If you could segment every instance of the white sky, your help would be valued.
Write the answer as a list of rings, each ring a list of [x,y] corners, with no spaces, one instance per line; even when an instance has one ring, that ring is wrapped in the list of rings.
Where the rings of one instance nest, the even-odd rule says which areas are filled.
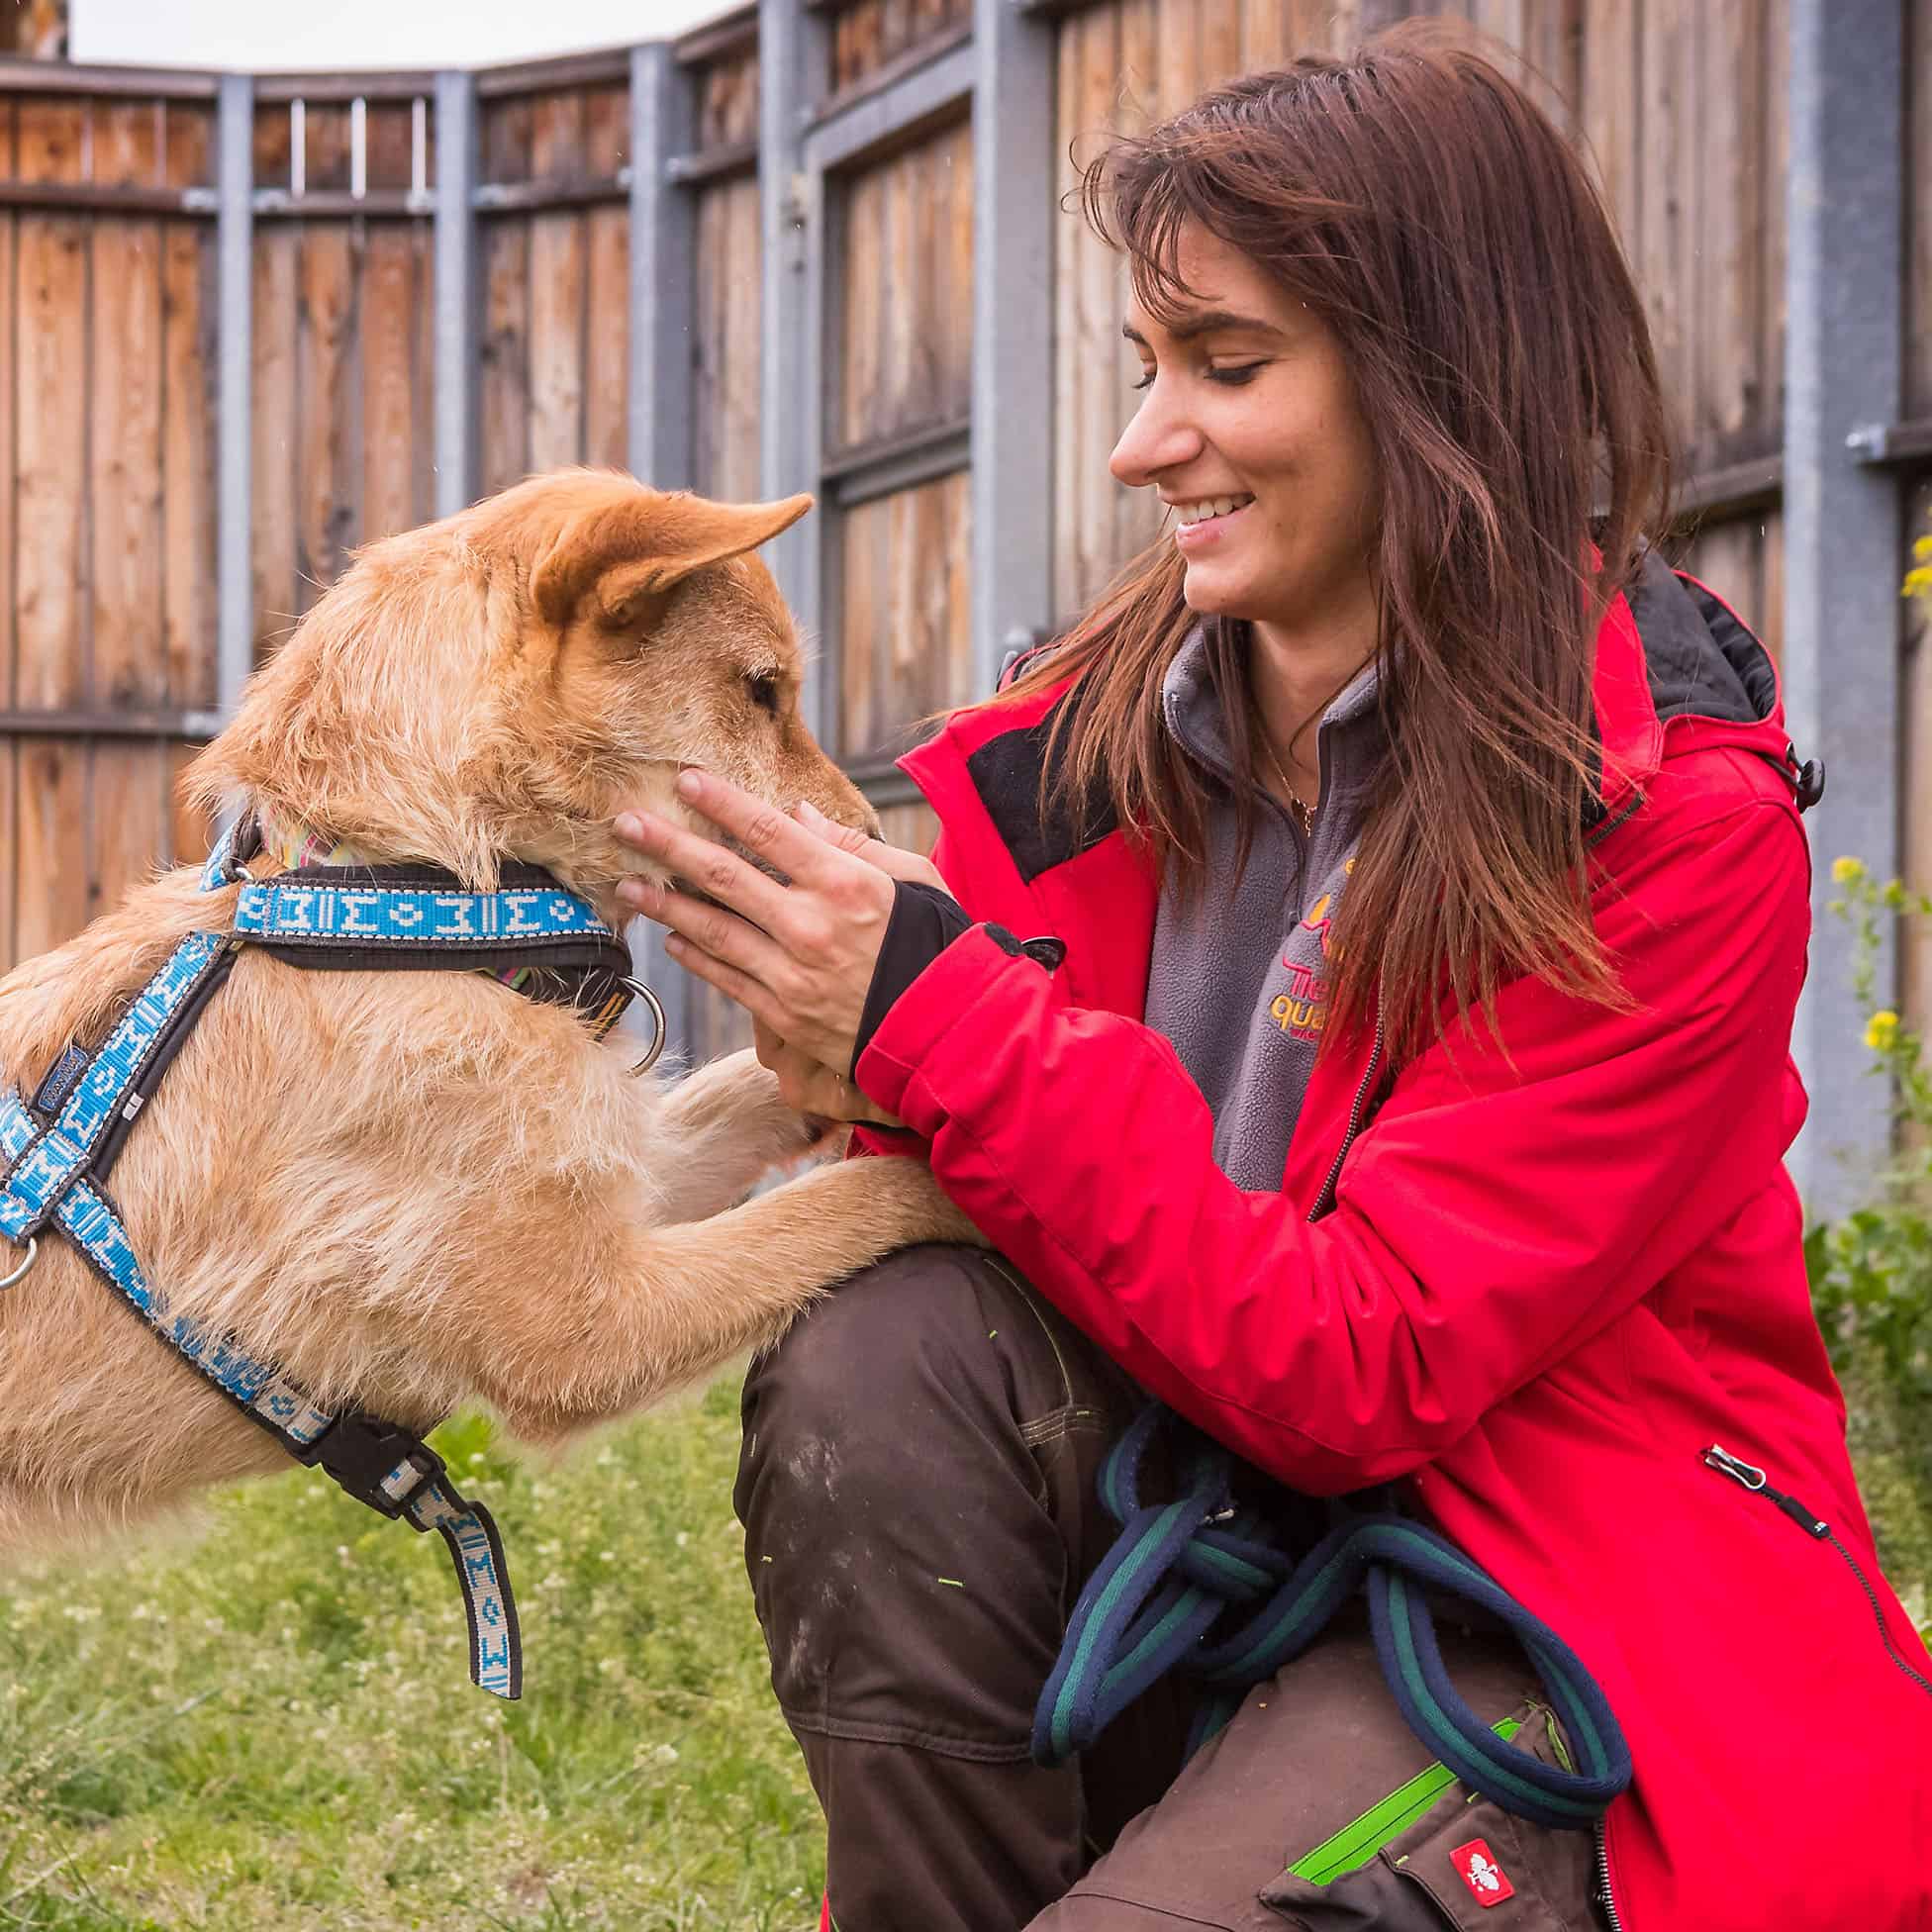
[[[477,65],[663,39],[732,10],[734,0],[70,0],[70,51],[75,61],[245,70],[407,69]]]

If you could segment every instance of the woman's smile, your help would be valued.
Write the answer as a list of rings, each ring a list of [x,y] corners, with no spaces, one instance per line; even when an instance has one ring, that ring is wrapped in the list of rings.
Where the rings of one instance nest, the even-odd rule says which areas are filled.
[[[1176,543],[1185,554],[1195,553],[1220,540],[1256,502],[1251,494],[1237,493],[1208,498],[1170,500],[1169,506],[1175,514],[1174,535]]]

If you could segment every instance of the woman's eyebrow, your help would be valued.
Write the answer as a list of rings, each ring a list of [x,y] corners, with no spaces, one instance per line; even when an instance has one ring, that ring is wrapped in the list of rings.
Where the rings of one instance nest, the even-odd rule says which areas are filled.
[[[1176,340],[1186,340],[1214,331],[1239,331],[1279,337],[1285,333],[1275,325],[1261,319],[1217,309],[1195,312],[1167,326],[1166,333]],[[1143,349],[1147,346],[1145,338],[1130,323],[1122,323],[1122,336]]]

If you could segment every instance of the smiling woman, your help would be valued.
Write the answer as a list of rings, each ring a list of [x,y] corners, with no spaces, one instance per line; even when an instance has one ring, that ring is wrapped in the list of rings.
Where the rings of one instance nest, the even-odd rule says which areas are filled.
[[[1805,1110],[1788,1047],[1808,935],[1807,802],[1768,654],[1720,599],[1659,557],[1670,456],[1645,315],[1588,173],[1528,96],[1477,53],[1416,28],[1221,88],[1093,163],[1086,213],[1129,256],[1143,396],[1111,466],[1168,506],[1170,531],[1068,635],[906,761],[942,822],[933,868],[695,777],[686,803],[792,884],[660,823],[634,834],[661,867],[717,889],[638,901],[682,934],[680,957],[746,1007],[795,1106],[856,1121],[862,1152],[923,1161],[998,1252],[912,1249],[847,1282],[752,1370],[737,1502],[776,1690],[828,1816],[829,1912],[847,1932],[1322,1928],[1918,1926],[1932,1824],[1932,1664],[1877,1568],[1802,1270],[1799,1206],[1782,1161]],[[1803,1790],[1805,1841],[1861,1855],[1778,1863],[1763,1836],[1769,1794]],[[1427,1610],[1446,1590],[1483,1607],[1432,1635]]]

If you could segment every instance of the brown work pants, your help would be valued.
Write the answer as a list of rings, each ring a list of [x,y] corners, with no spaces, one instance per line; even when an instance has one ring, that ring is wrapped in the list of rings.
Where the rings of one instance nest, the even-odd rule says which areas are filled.
[[[1286,1868],[1429,1765],[1431,1755],[1402,1725],[1359,1617],[1343,1616],[1313,1649],[1250,1694],[1231,1724],[1182,1771],[1192,1692],[1170,1678],[1123,1714],[1076,1763],[1048,1770],[1030,1761],[1031,1717],[1080,1589],[1117,1531],[1094,1496],[1099,1461],[1147,1397],[996,1256],[929,1246],[900,1253],[839,1288],[747,1377],[737,1508],[775,1690],[826,1815],[829,1907],[840,1932],[1108,1932],[1202,1926],[1233,1932],[1480,1925],[1488,1932],[1583,1932],[1594,1926],[1589,1835],[1537,1831],[1454,1786],[1367,1867],[1325,1885],[1288,1876]],[[1462,1694],[1484,1716],[1527,1719],[1515,1742],[1547,1758],[1556,1747],[1526,1665],[1506,1637],[1442,1624],[1438,1636]]]

